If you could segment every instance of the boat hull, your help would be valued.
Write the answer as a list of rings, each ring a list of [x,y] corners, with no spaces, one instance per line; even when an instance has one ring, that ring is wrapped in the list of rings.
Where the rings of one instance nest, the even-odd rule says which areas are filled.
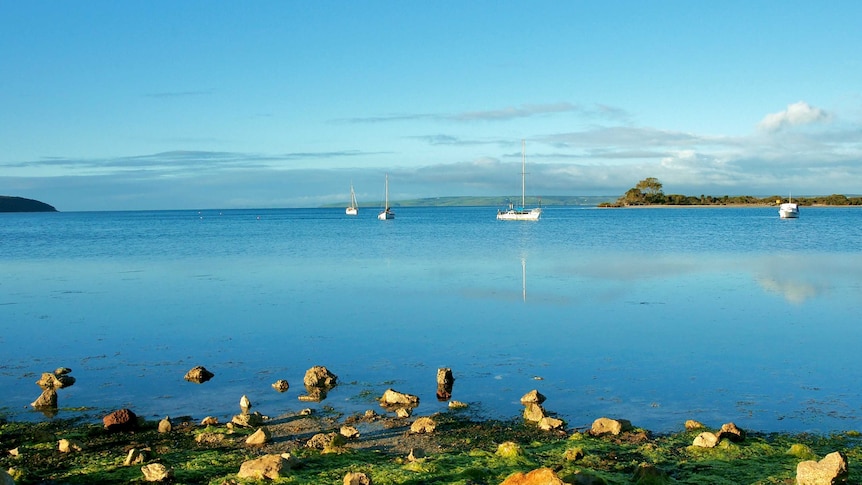
[[[794,203],[786,203],[780,205],[779,212],[779,216],[783,219],[798,218],[799,214],[798,205]]]
[[[541,212],[541,208],[535,208],[530,210],[514,210],[512,209],[503,211],[503,210],[498,211],[497,220],[509,220],[532,221],[540,220]]]
[[[347,216],[348,215],[354,215],[352,216],[358,215],[358,209],[354,207],[348,207],[345,212]]]
[[[383,211],[378,214],[378,219],[381,220],[387,220],[394,219],[395,216],[393,212],[386,210],[388,211]]]

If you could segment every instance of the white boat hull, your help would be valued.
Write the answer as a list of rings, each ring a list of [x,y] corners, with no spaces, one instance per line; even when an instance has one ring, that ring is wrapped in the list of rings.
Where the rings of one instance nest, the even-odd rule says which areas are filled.
[[[539,220],[541,213],[540,207],[528,210],[517,210],[513,209],[507,210],[499,210],[497,216],[497,220],[510,220],[533,221]]]
[[[385,220],[394,219],[395,216],[393,212],[386,210],[387,211],[383,211],[378,214],[378,219],[381,220]]]
[[[795,218],[799,218],[799,211],[797,203],[785,203],[780,205],[779,210],[779,215],[781,219]]]
[[[354,207],[350,207],[346,208],[346,215],[358,215],[358,209]]]

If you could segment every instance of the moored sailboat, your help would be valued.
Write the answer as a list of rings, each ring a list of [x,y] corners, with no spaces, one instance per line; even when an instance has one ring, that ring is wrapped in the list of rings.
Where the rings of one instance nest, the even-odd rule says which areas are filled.
[[[378,219],[383,220],[394,219],[395,215],[391,210],[389,206],[388,195],[388,173],[385,179],[385,201],[384,210],[378,214]]]
[[[507,210],[498,210],[497,216],[497,220],[521,220],[534,221],[539,219],[542,210],[539,206],[528,210],[525,206],[525,177],[526,173],[525,168],[525,141],[522,139],[522,197],[521,206],[516,208],[511,201]]]
[[[791,218],[799,218],[799,211],[798,204],[792,202],[792,196],[789,196],[788,202],[780,204],[779,209],[779,214],[780,218],[784,219]]]
[[[346,209],[346,215],[358,215],[358,205],[356,199],[354,188],[351,182],[350,191],[350,205]]]

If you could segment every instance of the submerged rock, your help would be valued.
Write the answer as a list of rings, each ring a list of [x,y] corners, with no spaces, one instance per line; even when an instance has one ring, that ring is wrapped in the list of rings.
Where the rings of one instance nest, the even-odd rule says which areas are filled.
[[[437,372],[437,387],[436,396],[439,401],[448,401],[451,397],[453,388],[454,378],[450,368],[439,368]]]
[[[280,379],[273,383],[272,386],[276,391],[281,392],[285,392],[289,389],[289,385],[288,381],[283,379]]]
[[[337,384],[337,376],[329,371],[325,366],[314,366],[307,370],[303,380],[304,384],[307,388],[319,388],[330,389]]]

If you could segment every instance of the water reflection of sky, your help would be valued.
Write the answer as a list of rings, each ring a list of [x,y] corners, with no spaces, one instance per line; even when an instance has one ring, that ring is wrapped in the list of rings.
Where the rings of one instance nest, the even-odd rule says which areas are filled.
[[[518,417],[520,396],[534,388],[547,395],[546,408],[579,427],[601,416],[619,417],[656,431],[679,429],[686,419],[697,419],[714,426],[731,420],[751,429],[825,431],[859,426],[860,374],[855,364],[862,260],[856,253],[810,251],[798,256],[786,251],[653,251],[570,244],[538,244],[531,226],[505,226],[517,243],[505,244],[487,237],[470,247],[458,247],[470,225],[436,239],[444,251],[434,251],[431,236],[405,241],[402,226],[369,226],[371,243],[353,245],[342,257],[338,247],[293,250],[283,241],[267,245],[266,230],[254,237],[243,254],[214,246],[198,254],[183,245],[183,258],[136,256],[3,261],[4,282],[0,299],[3,412],[27,415],[28,403],[38,397],[37,374],[63,365],[73,368],[76,385],[60,392],[61,406],[112,409],[126,404],[147,416],[235,414],[240,395],[247,394],[262,413],[273,415],[310,406],[298,400],[303,372],[312,365],[327,365],[342,381],[323,403],[349,412],[378,407],[372,400],[389,387],[421,396],[420,415],[446,409],[434,397],[436,368],[451,367],[457,377],[452,398],[470,403],[474,412],[493,417]],[[183,382],[182,375],[194,365],[206,365],[217,377],[203,386]],[[269,385],[282,377],[292,384],[287,394],[277,394]],[[392,251],[379,251],[379,245],[388,241]],[[565,242],[583,236],[565,233]],[[215,245],[221,240],[203,235]]]

